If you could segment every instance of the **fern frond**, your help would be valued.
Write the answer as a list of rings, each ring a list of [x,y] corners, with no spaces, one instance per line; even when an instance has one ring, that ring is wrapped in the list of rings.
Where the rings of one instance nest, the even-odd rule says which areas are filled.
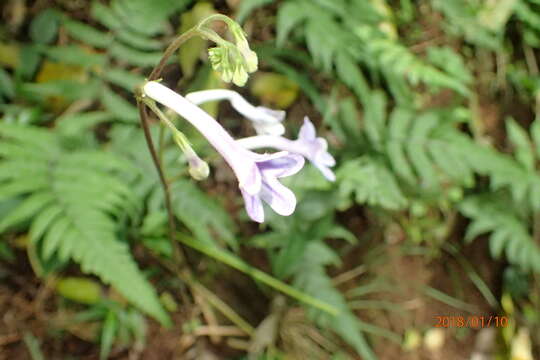
[[[380,206],[387,209],[396,210],[403,208],[407,204],[407,200],[398,185],[396,179],[386,166],[378,161],[370,157],[363,157],[345,162],[339,169],[337,173],[337,177],[340,184],[339,189],[341,198],[348,199],[354,193],[356,202],[361,204],[366,203],[373,206]]]
[[[62,150],[60,139],[47,130],[23,126],[0,124],[0,135],[3,144],[9,144],[8,148],[16,148],[20,145],[32,150],[31,152],[3,152],[0,164],[0,200],[22,196],[22,201],[5,217],[0,221],[0,233],[12,226],[30,220],[30,240],[42,248],[42,258],[48,259],[55,254],[61,260],[66,261],[71,259],[80,264],[83,271],[97,275],[106,283],[111,284],[131,302],[163,323],[168,323],[169,319],[159,302],[154,290],[137,267],[131,256],[128,246],[117,239],[118,226],[114,219],[125,213],[132,214],[137,211],[138,203],[129,187],[116,174],[127,166],[111,154],[100,151],[87,151],[67,152]],[[1,175],[6,172],[15,174],[8,177]]]
[[[490,249],[492,256],[499,258],[503,253],[507,256],[508,261],[527,270],[532,270],[536,272],[540,272],[540,249],[531,236],[526,225],[527,221],[521,216],[512,211],[507,202],[504,196],[499,193],[475,196],[466,198],[459,206],[460,212],[473,220],[467,230],[466,239],[471,240],[483,233],[490,233],[489,241]]]
[[[330,328],[337,333],[346,341],[365,359],[377,359],[366,340],[362,329],[365,324],[358,319],[348,306],[342,294],[333,286],[332,281],[326,273],[324,266],[328,264],[327,259],[333,259],[332,255],[321,257],[320,250],[321,243],[317,242],[312,242],[306,247],[302,260],[298,262],[299,265],[295,272],[294,281],[294,286],[305,292],[335,307],[341,312],[336,316],[328,316],[320,311],[313,308],[309,311],[310,316],[314,318],[318,325],[324,328]],[[326,251],[334,252],[326,246]]]

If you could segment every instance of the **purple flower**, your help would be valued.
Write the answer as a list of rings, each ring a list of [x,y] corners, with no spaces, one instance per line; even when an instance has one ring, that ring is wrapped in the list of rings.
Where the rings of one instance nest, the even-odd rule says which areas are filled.
[[[236,142],[231,136],[219,123],[203,110],[172,90],[157,82],[153,81],[146,83],[143,88],[144,94],[150,98],[170,108],[183,117],[199,130],[223,157],[233,170],[239,182],[239,186],[244,199],[248,215],[255,221],[264,222],[264,212],[262,206],[262,200],[269,204],[271,208],[279,214],[285,216],[291,215],[294,211],[296,204],[296,198],[293,192],[279,182],[278,178],[289,176],[298,172],[304,166],[304,160],[301,156],[284,151],[271,154],[258,154],[248,150]]]
[[[300,130],[298,140],[292,140],[279,136],[262,135],[245,138],[236,141],[247,149],[268,148],[274,148],[301,155],[310,161],[316,167],[320,170],[323,175],[330,181],[335,181],[335,175],[330,168],[335,165],[335,160],[327,150],[328,146],[327,142],[324,138],[316,137],[316,131],[314,126],[307,116],[304,119],[304,123]]]

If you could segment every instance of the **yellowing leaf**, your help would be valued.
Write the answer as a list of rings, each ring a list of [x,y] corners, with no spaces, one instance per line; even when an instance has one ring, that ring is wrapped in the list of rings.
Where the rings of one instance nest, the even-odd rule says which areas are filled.
[[[15,44],[4,44],[0,43],[0,65],[2,65],[13,69],[17,67],[19,63],[19,56],[20,48]]]
[[[262,103],[266,104],[279,109],[284,109],[290,106],[297,98],[299,91],[299,86],[294,82],[285,76],[277,73],[258,73],[251,83],[250,90],[252,94],[260,99]]]
[[[36,83],[43,83],[60,80],[70,80],[78,82],[82,84],[87,82],[88,78],[88,74],[82,67],[63,63],[58,63],[45,60],[36,77]],[[54,96],[50,98],[48,105],[54,112],[60,112],[68,105],[68,101],[64,97]]]
[[[199,37],[194,37],[183,44],[179,51],[179,60],[182,71],[186,78],[191,78],[194,73],[195,66],[206,47],[206,40]],[[207,2],[200,2],[195,5],[191,11],[185,12],[181,15],[181,24],[179,29],[179,33],[183,33],[196,25],[199,21],[216,12],[212,4]]]
[[[86,73],[82,67],[73,65],[69,65],[62,63],[58,63],[45,60],[39,72],[36,77],[36,83],[42,83],[57,80],[78,80],[84,82],[88,78]]]
[[[67,299],[80,303],[87,304],[95,304],[101,299],[101,286],[95,281],[87,278],[79,277],[67,277],[61,279],[57,282],[56,289],[59,294]]]

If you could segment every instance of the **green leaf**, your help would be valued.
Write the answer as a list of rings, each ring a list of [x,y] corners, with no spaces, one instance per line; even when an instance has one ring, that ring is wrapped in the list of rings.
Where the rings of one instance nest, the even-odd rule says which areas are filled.
[[[108,358],[114,342],[119,326],[117,317],[114,311],[111,309],[107,312],[101,333],[100,344],[100,360],[105,360]]]
[[[38,192],[33,194],[24,200],[8,215],[3,218],[0,222],[0,233],[4,232],[8,228],[29,219],[43,208],[54,200],[54,198],[50,193],[46,191]]]
[[[532,145],[527,134],[525,130],[520,126],[510,117],[506,122],[507,131],[509,139],[512,144],[514,148],[516,157],[519,163],[523,166],[529,170],[534,170],[535,160]]]
[[[113,84],[121,87],[130,92],[133,92],[136,88],[144,83],[145,77],[139,74],[132,72],[127,71],[119,68],[111,68],[103,72],[102,77]]]
[[[111,3],[111,8],[120,18],[124,24],[132,30],[145,35],[154,35],[164,30],[164,23],[172,14],[185,8],[192,0],[156,0],[149,2],[146,0],[113,0]]]
[[[356,202],[361,204],[366,203],[373,206],[380,206],[387,209],[396,210],[403,208],[408,203],[400,189],[395,178],[389,170],[382,164],[369,157],[362,157],[357,159],[348,161],[341,165],[337,172],[337,176],[339,184],[340,198],[347,198],[354,193]]]
[[[79,81],[67,80],[61,80],[51,81],[44,83],[26,83],[21,85],[21,91],[26,93],[44,98],[52,96],[58,96],[71,101],[82,99],[94,99],[100,90],[100,81],[94,79],[84,83]]]
[[[540,158],[540,119],[538,118],[532,123],[531,128],[531,135],[533,140],[536,153],[536,156]]]
[[[46,232],[47,230],[62,213],[62,209],[59,205],[52,204],[42,211],[33,219],[30,230],[30,239],[35,245]]]
[[[112,35],[100,31],[91,26],[84,23],[72,20],[67,20],[64,22],[64,26],[68,33],[74,38],[82,42],[82,43],[92,45],[99,48],[105,48],[109,46],[113,39]]]
[[[130,103],[122,97],[118,95],[107,87],[108,86],[103,86],[101,97],[101,101],[106,110],[113,115],[118,119],[133,123],[138,121],[139,115],[136,107]]]
[[[420,178],[422,182],[422,186],[428,189],[436,189],[439,185],[439,179],[432,162],[424,148],[428,141],[431,131],[435,129],[438,123],[436,115],[431,113],[422,114],[422,115],[414,121],[410,134],[411,134],[406,148],[409,158]]]
[[[64,136],[80,136],[99,124],[112,120],[113,116],[109,113],[96,111],[97,112],[90,112],[71,114],[62,116],[57,119],[57,130]]]
[[[416,183],[416,178],[414,172],[405,154],[404,145],[408,139],[407,135],[412,121],[413,114],[410,110],[402,108],[397,108],[391,113],[389,121],[388,138],[386,148],[390,162],[395,172],[409,183]]]
[[[366,105],[366,109],[364,117],[364,128],[369,139],[375,148],[377,148],[381,146],[383,138],[385,134],[384,130],[385,126],[386,110],[386,98],[381,91],[376,91],[371,93],[370,97]]]
[[[274,0],[243,0],[240,4],[236,17],[237,23],[243,23],[252,12],[256,9],[274,2]]]
[[[278,11],[276,27],[277,32],[276,41],[279,46],[283,46],[284,42],[288,38],[289,34],[294,27],[298,25],[308,17],[310,5],[305,2],[301,1],[289,1],[280,6]]]
[[[237,240],[234,233],[235,227],[227,211],[190,181],[184,180],[178,180],[172,187],[171,192],[173,195],[173,210],[178,219],[190,229],[198,240],[207,243],[214,243],[214,234],[234,249],[238,248]]]
[[[43,44],[47,44],[52,42],[55,38],[57,34],[60,20],[62,15],[57,11],[53,9],[46,9],[34,17],[30,25],[29,32],[31,39],[35,42]]]
[[[128,29],[121,29],[116,32],[116,38],[125,44],[138,49],[143,50],[160,50],[163,46],[162,42],[133,32]]]
[[[0,95],[4,95],[8,98],[12,98],[15,94],[15,87],[13,81],[7,72],[2,68],[0,68]]]
[[[157,65],[160,60],[162,56],[161,52],[147,52],[133,49],[118,42],[114,42],[109,48],[109,54],[113,57],[122,62],[126,62],[131,65],[144,67],[148,67]]]
[[[0,221],[0,231],[31,218],[30,235],[32,242],[42,247],[43,257],[47,261],[54,253],[61,262],[72,260],[79,263],[83,272],[98,275],[104,283],[111,284],[129,301],[165,325],[171,323],[161,304],[155,291],[138,268],[127,245],[118,239],[119,225],[118,217],[133,214],[138,211],[140,205],[133,192],[118,173],[132,171],[124,161],[102,150],[76,151],[56,148],[61,142],[56,139],[56,134],[48,130],[26,126],[17,126],[0,123],[1,144],[8,143],[15,146],[19,143],[31,149],[39,149],[39,156],[45,157],[35,169],[37,175],[27,178],[25,171],[17,172],[18,176],[0,183],[0,201],[28,194],[11,212]],[[12,159],[7,151],[0,159],[0,170],[4,164],[15,164],[21,154],[16,152]],[[48,149],[40,149],[48,144]]]
[[[92,0],[91,11],[92,17],[98,21],[106,27],[112,30],[121,29],[124,25],[119,17],[112,12],[110,8],[100,3],[99,0]]]
[[[91,67],[93,66],[102,67],[106,64],[107,60],[105,55],[96,53],[91,53],[78,46],[71,45],[73,46],[66,46],[50,47],[44,51],[48,56],[57,61],[67,64],[76,65],[84,67]]]

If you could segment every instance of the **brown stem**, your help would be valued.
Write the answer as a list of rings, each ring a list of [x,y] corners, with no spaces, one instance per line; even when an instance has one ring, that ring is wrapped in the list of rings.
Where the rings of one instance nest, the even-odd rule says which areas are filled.
[[[141,99],[137,96],[138,107],[141,125],[143,129],[147,145],[151,155],[153,162],[158,173],[163,190],[168,218],[169,236],[173,253],[173,259],[175,266],[180,266],[182,261],[189,267],[189,263],[185,253],[176,239],[175,232],[175,223],[169,185],[166,179],[165,174],[163,169],[152,139],[149,126],[147,108]],[[152,71],[148,78],[148,81],[157,80],[160,76],[167,61],[178,49],[185,41],[198,34],[198,30],[196,26],[176,38],[167,48],[159,63]]]
[[[178,266],[182,260],[186,260],[186,258],[179,247],[175,234],[175,224],[169,185],[167,181],[156,151],[151,135],[149,126],[147,109],[145,105],[142,101],[138,100],[138,107],[141,125],[144,133],[146,142],[156,169],[164,192],[165,204],[168,216],[169,238],[170,239],[173,253],[173,258],[175,266]]]
[[[186,32],[176,38],[167,48],[163,56],[158,64],[152,71],[148,78],[148,81],[151,81],[159,79],[165,65],[168,60],[179,48],[184,42],[188,40],[192,37],[198,34],[197,28],[192,28]]]

